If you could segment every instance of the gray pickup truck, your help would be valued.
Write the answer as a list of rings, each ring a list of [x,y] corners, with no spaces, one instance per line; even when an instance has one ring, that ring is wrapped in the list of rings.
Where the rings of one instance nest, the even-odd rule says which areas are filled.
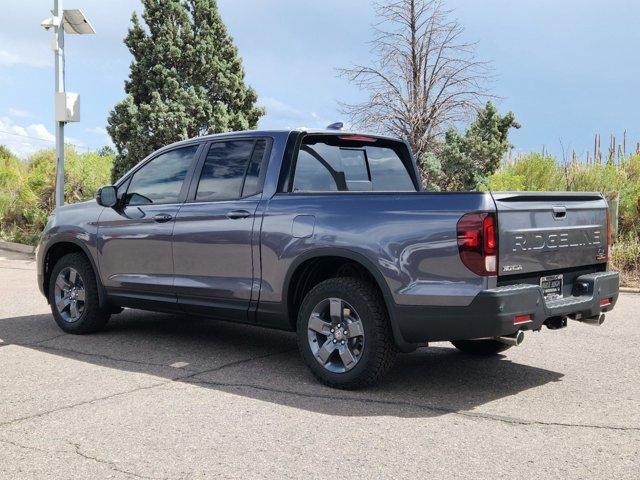
[[[301,355],[315,376],[324,383],[337,388],[358,388],[378,381],[391,367],[398,351],[408,352],[430,341],[448,341],[467,354],[492,355],[523,342],[524,332],[564,328],[568,319],[599,325],[618,300],[618,274],[607,269],[610,240],[607,203],[598,193],[431,193],[421,191],[418,171],[408,145],[397,139],[331,130],[252,131],[206,136],[169,145],[147,157],[114,185],[101,188],[94,201],[65,206],[53,212],[38,249],[38,284],[49,302],[56,322],[64,332],[80,334],[96,331],[124,307],[198,315],[296,331]]]

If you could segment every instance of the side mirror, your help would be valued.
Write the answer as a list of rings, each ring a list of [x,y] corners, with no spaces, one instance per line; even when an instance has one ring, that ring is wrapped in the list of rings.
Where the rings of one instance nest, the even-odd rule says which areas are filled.
[[[112,208],[116,206],[117,202],[117,192],[116,187],[112,186],[104,186],[99,189],[96,194],[96,200],[99,205],[106,207]]]

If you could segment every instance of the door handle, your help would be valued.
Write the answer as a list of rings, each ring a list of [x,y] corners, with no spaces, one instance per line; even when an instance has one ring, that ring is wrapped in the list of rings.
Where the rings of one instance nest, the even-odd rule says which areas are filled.
[[[169,214],[165,213],[156,214],[153,218],[155,222],[160,223],[165,223],[171,221],[173,218],[173,216]]]
[[[247,218],[251,216],[251,212],[244,210],[235,210],[231,211],[226,214],[227,218],[232,219],[240,219]]]

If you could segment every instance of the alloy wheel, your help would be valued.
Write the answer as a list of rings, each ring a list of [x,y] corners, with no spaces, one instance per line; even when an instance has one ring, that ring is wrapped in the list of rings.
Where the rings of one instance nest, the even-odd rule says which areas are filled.
[[[354,308],[345,301],[339,298],[327,298],[316,305],[311,314],[308,323],[308,341],[312,352],[317,361],[327,370],[336,373],[343,373],[353,369],[361,358],[364,347],[365,337],[362,321]]]
[[[81,276],[77,270],[71,267],[67,267],[62,269],[56,278],[54,295],[57,310],[61,317],[67,322],[72,323],[78,321],[82,315],[85,309],[86,297],[84,282]]]

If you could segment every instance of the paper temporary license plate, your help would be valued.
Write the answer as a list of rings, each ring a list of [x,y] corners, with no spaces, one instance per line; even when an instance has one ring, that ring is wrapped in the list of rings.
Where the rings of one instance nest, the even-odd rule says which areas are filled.
[[[562,298],[563,277],[560,273],[559,275],[544,276],[540,278],[540,285],[543,291],[543,293],[546,299],[553,299]]]

